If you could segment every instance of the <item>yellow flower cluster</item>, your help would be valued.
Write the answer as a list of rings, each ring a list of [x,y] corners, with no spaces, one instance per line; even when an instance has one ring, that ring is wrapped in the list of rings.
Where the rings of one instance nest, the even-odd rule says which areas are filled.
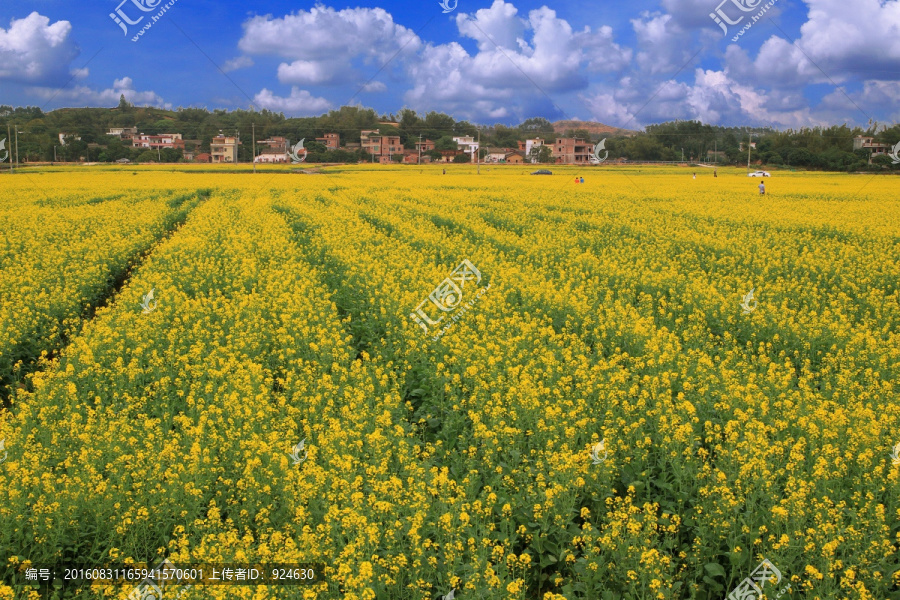
[[[66,343],[79,329],[83,317],[105,300],[127,273],[129,268],[184,217],[196,193],[188,189],[171,188],[162,190],[131,186],[126,190],[93,187],[94,180],[85,174],[67,175],[65,184],[54,196],[43,185],[45,179],[57,180],[58,176],[40,173],[4,180],[3,201],[0,210],[0,311],[0,382],[20,386],[29,366]]]
[[[34,320],[73,320],[63,352],[38,364],[0,421],[9,456],[0,466],[0,555],[15,557],[0,574],[80,556],[97,563],[314,563],[322,579],[307,587],[192,587],[181,598],[434,599],[455,590],[456,597],[568,599],[724,597],[766,557],[807,597],[884,598],[897,591],[900,472],[888,455],[900,437],[900,262],[896,249],[900,212],[887,181],[862,182],[844,175],[780,174],[761,199],[742,171],[692,179],[675,169],[597,168],[575,187],[572,168],[552,177],[528,177],[526,168],[460,168],[344,167],[312,175],[180,171],[168,178],[157,168],[85,174],[46,172],[41,193],[21,182],[16,206],[34,213],[17,224],[8,214],[2,276],[28,293],[2,296],[3,361],[26,339],[40,353],[58,342]],[[111,270],[136,262],[131,278],[97,315],[81,314]],[[71,597],[121,597],[121,590],[84,586]],[[144,314],[139,302],[152,287],[158,307]],[[746,315],[739,303],[752,288],[758,304]],[[164,238],[180,211],[188,213],[183,226]],[[291,454],[302,439],[306,459],[296,463]],[[21,591],[0,585],[0,599]]]

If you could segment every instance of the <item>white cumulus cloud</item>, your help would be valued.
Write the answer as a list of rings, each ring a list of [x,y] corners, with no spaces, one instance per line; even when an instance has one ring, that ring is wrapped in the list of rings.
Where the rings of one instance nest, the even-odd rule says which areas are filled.
[[[312,96],[308,91],[300,89],[294,86],[289,97],[281,97],[276,95],[271,91],[264,88],[254,98],[254,103],[265,109],[277,112],[283,112],[295,116],[306,116],[317,115],[332,108],[331,102],[324,98]]]
[[[115,80],[111,88],[96,90],[86,86],[76,86],[71,88],[57,89],[46,87],[28,87],[29,92],[47,100],[53,100],[57,103],[65,101],[74,106],[117,106],[122,94],[128,101],[139,106],[154,106],[164,108],[172,108],[171,104],[165,102],[160,95],[152,91],[139,91],[135,89],[133,81],[129,76]]]
[[[245,55],[272,55],[286,59],[278,68],[278,78],[282,83],[300,85],[333,85],[350,82],[363,83],[362,78],[351,65],[357,59],[368,65],[382,66],[390,61],[401,62],[407,57],[414,56],[423,44],[412,30],[395,23],[391,14],[380,8],[349,8],[339,11],[329,7],[318,5],[277,19],[270,15],[254,17],[244,23],[244,34],[237,45]]]
[[[229,72],[254,66],[254,62],[252,58],[245,56],[241,56],[225,61],[222,71]]]
[[[477,10],[474,14],[458,14],[455,19],[460,35],[476,40],[478,51],[471,55],[457,42],[425,46],[417,62],[411,62],[408,71],[410,80],[416,82],[403,98],[407,104],[419,110],[440,109],[467,118],[523,118],[548,111],[559,114],[562,110],[559,103],[565,93],[587,88],[587,72],[609,72],[625,68],[631,60],[631,51],[616,44],[609,26],[593,30],[587,27],[577,33],[567,21],[558,17],[555,11],[545,6],[528,12],[527,18],[520,17],[516,6],[503,0],[495,0],[490,7]]]
[[[0,28],[0,79],[23,83],[43,85],[64,82],[70,78],[69,65],[79,54],[79,50],[70,37],[72,26],[68,21],[58,21],[51,24],[50,19],[35,12],[22,19],[12,19],[8,29]]]

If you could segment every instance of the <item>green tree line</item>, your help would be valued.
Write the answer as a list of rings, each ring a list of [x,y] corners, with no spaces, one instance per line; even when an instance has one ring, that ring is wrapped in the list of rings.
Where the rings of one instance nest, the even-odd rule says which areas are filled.
[[[472,124],[435,111],[421,114],[406,107],[397,114],[380,115],[373,109],[349,105],[316,117],[292,118],[267,110],[256,111],[195,108],[164,109],[133,106],[122,97],[116,108],[71,108],[45,112],[37,107],[0,106],[0,139],[11,137],[6,145],[14,159],[14,139],[18,130],[18,153],[22,162],[74,161],[111,162],[118,160],[177,162],[184,159],[181,150],[148,151],[106,134],[113,127],[136,127],[141,134],[181,133],[188,151],[208,152],[211,139],[218,135],[238,135],[241,140],[238,157],[240,162],[251,162],[253,155],[252,132],[258,141],[275,136],[286,137],[292,144],[304,138],[309,162],[359,162],[373,159],[360,149],[329,150],[315,139],[327,133],[339,133],[342,146],[360,143],[361,130],[376,130],[385,135],[398,135],[404,149],[415,149],[418,140],[433,140],[435,149],[424,154],[440,159],[440,150],[457,150],[453,137],[468,136],[480,140],[482,157],[488,147],[517,148],[519,141],[540,137],[550,144],[558,137],[580,137],[594,144],[606,138],[605,146],[610,158],[634,161],[687,161],[738,165],[747,163],[747,141],[752,139],[756,146],[749,154],[751,164],[797,168],[847,171],[898,168],[888,156],[875,157],[870,165],[870,150],[853,148],[853,138],[862,135],[892,146],[900,142],[900,124],[887,127],[871,124],[866,129],[842,125],[784,130],[711,126],[697,121],[678,121],[649,125],[642,132],[613,136],[591,135],[585,128],[556,132],[552,123],[543,117],[529,118],[517,126]],[[550,147],[538,148],[531,157],[536,162],[553,162]],[[469,161],[469,155],[461,155],[456,161]],[[60,143],[59,134],[66,134],[65,144]]]

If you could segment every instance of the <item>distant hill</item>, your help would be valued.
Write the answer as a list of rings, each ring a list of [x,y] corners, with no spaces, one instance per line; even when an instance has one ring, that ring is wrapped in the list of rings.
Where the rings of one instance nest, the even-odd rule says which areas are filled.
[[[564,134],[567,130],[583,129],[594,135],[631,136],[639,133],[633,130],[623,129],[607,125],[598,122],[570,120],[561,120],[552,123],[555,132],[559,134]]]

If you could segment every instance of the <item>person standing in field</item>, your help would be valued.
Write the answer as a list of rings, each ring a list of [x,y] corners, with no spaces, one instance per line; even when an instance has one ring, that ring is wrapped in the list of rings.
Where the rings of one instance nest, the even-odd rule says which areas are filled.
[[[765,195],[766,191],[764,182],[761,182],[759,186],[759,191],[760,195]]]
[[[693,179],[696,179],[696,173],[693,173]]]
[[[717,178],[717,169],[714,169],[714,178]]]
[[[580,179],[580,183],[582,184],[584,183],[584,179],[582,176]]]

